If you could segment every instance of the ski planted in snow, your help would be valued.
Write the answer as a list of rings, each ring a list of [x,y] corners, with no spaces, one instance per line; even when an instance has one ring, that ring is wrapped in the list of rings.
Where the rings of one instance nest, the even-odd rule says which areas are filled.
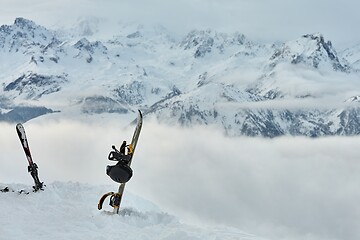
[[[122,155],[113,145],[113,149],[116,151],[110,153],[108,159],[111,160],[116,160],[119,162],[114,166],[107,166],[107,173],[110,177],[112,179],[120,184],[117,192],[109,192],[104,194],[100,199],[98,205],[98,209],[101,210],[103,203],[108,196],[110,196],[110,201],[109,205],[113,207],[113,212],[118,214],[126,182],[130,179],[132,175],[132,171],[130,167],[132,160],[137,144],[140,133],[142,126],[142,114],[140,110],[138,112],[137,122],[131,142],[127,147],[128,150],[127,155]]]
[[[30,150],[25,132],[25,130],[22,124],[20,123],[19,122],[16,126],[16,130],[18,135],[24,151],[29,164],[28,169],[28,171],[31,175],[34,180],[35,185],[33,187],[33,191],[43,190],[44,185],[43,182],[40,181],[38,175],[38,168],[37,164],[33,162],[31,155]]]

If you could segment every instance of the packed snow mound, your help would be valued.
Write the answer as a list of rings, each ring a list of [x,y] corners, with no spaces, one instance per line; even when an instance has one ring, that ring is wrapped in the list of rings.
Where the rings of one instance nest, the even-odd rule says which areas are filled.
[[[240,239],[255,240],[260,238],[244,233],[236,229],[225,228],[205,228],[195,227],[181,223],[176,217],[163,212],[156,206],[150,202],[127,192],[124,196],[121,210],[119,215],[113,214],[111,206],[106,206],[104,201],[104,210],[97,210],[97,203],[102,194],[115,186],[98,186],[69,182],[55,182],[47,185],[44,191],[33,193],[30,186],[26,186],[19,184],[0,184],[1,188],[8,186],[11,191],[4,193],[0,193],[0,203],[1,209],[0,224],[1,240],[29,239],[46,240],[51,239],[55,240],[72,239],[102,240],[109,239],[148,239],[173,240],[222,239],[226,240]],[[20,194],[17,190],[25,190],[28,194],[24,193]]]

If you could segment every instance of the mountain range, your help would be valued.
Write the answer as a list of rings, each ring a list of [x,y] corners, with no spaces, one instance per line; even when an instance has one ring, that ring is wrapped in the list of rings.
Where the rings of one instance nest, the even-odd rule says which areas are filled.
[[[80,22],[70,29],[51,30],[30,20],[18,17],[12,25],[1,25],[0,30],[0,121],[15,122],[25,122],[36,117],[53,115],[60,118],[70,116],[104,114],[119,114],[125,117],[134,116],[138,108],[144,112],[145,118],[156,118],[160,123],[184,126],[211,125],[220,129],[228,136],[250,136],[273,137],[286,135],[315,137],[337,135],[360,135],[360,49],[360,45],[337,51],[331,42],[320,33],[305,34],[292,41],[272,43],[260,43],[249,39],[242,33],[222,33],[212,30],[194,30],[180,38],[161,26],[131,25],[121,24],[108,35],[101,35],[102,27],[98,19],[88,19]]]

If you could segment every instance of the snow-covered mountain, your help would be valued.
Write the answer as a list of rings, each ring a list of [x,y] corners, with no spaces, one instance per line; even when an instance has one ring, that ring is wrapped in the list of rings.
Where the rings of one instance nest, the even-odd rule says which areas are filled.
[[[231,136],[247,135],[273,137],[283,135],[304,135],[313,137],[327,135],[356,135],[360,133],[359,102],[351,100],[360,93],[358,47],[339,51],[320,33],[307,34],[286,43],[263,44],[252,41],[240,33],[229,34],[208,30],[194,30],[179,39],[161,26],[129,25],[119,25],[110,38],[102,36],[98,20],[82,21],[72,29],[50,30],[24,18],[17,18],[13,25],[0,26],[0,93],[0,121],[25,121],[41,115],[56,112],[56,117],[65,117],[70,115],[111,113],[129,116],[138,109],[142,109],[146,117],[155,116],[160,122],[188,126],[197,125],[215,125]]]

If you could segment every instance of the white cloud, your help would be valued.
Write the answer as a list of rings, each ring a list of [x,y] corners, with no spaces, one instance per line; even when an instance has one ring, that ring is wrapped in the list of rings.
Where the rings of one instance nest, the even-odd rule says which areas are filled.
[[[217,224],[227,224],[235,226],[245,231],[268,237],[288,239],[292,237],[302,239],[307,235],[313,235],[315,239],[349,239],[360,234],[356,226],[360,219],[356,209],[360,196],[357,190],[357,184],[360,179],[357,173],[360,169],[357,147],[358,137],[309,139],[305,138],[279,138],[274,140],[254,138],[242,138],[232,139],[223,137],[218,131],[209,129],[189,129],[180,131],[170,128],[150,125],[141,138],[143,145],[134,164],[137,170],[132,184],[137,192],[184,217],[195,216],[203,221],[207,220]],[[155,137],[157,143],[150,144]]]
[[[286,137],[274,139],[248,138],[226,138],[218,130],[207,127],[201,128],[179,129],[168,126],[160,126],[147,118],[144,123],[133,164],[134,175],[128,184],[127,190],[154,202],[167,211],[181,217],[186,220],[228,225],[262,236],[277,239],[355,239],[360,237],[359,225],[360,219],[358,203],[360,199],[358,188],[360,167],[358,147],[359,137],[338,137],[311,139],[300,137],[294,138]],[[77,181],[95,184],[113,184],[115,189],[104,189],[104,191],[116,190],[117,186],[105,173],[105,166],[112,163],[106,159],[112,144],[119,145],[123,139],[130,140],[133,131],[133,127],[122,129],[126,124],[113,121],[87,124],[71,121],[62,120],[38,123],[34,121],[24,124],[34,160],[39,166],[39,178],[46,183],[57,181]],[[0,128],[0,166],[2,183],[21,183],[32,184],[32,180],[26,169],[26,160],[15,131],[15,126],[1,123]]]

